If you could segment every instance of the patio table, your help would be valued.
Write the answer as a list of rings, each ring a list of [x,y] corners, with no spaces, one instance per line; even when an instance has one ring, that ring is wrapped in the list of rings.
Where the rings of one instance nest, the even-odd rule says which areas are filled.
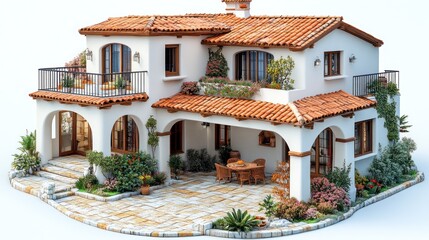
[[[241,171],[251,171],[253,169],[258,167],[256,163],[246,162],[242,165],[238,164],[235,162],[233,163],[226,164],[228,165],[226,166],[230,169],[234,171],[240,172]]]

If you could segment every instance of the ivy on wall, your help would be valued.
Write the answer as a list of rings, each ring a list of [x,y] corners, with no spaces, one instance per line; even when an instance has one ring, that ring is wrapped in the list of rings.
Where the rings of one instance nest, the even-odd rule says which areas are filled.
[[[396,142],[399,140],[399,125],[398,116],[396,116],[396,103],[393,97],[399,93],[399,89],[395,83],[391,82],[384,84],[379,81],[374,81],[368,87],[370,91],[375,97],[377,102],[376,109],[379,117],[381,117],[385,119],[384,127],[386,128],[388,132],[387,137],[389,141]]]

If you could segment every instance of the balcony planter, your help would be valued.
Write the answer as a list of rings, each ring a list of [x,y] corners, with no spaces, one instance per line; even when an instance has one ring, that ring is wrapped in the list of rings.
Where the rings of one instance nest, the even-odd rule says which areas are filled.
[[[200,84],[202,92],[206,95],[211,96],[225,97],[232,98],[251,99],[254,94],[258,91],[259,91],[259,85],[255,84],[253,84],[249,86],[236,84],[222,83],[213,83],[201,82]]]

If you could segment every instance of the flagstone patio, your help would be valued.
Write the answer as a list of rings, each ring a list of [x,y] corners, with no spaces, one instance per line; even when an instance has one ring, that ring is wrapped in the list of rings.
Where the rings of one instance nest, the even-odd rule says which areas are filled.
[[[182,232],[191,231],[194,224],[202,223],[222,217],[233,208],[247,210],[252,214],[262,215],[258,210],[258,204],[266,195],[270,194],[273,184],[244,185],[241,187],[237,182],[227,183],[216,183],[214,173],[208,174],[191,174],[182,177],[182,180],[176,181],[173,185],[157,190],[146,196],[140,195],[127,198],[112,202],[103,202],[85,199],[78,196],[69,197],[58,200],[59,205],[76,214],[83,216],[88,220],[123,229],[124,228],[132,230],[143,230],[153,232]]]

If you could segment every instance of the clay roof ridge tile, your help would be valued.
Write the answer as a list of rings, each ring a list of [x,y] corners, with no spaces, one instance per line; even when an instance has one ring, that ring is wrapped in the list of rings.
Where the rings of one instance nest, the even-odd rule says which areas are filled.
[[[299,111],[299,110],[295,104],[291,102],[292,103],[288,103],[289,108],[291,109],[294,114],[296,119],[298,123],[302,125],[303,124],[305,123],[305,119],[304,118]]]

